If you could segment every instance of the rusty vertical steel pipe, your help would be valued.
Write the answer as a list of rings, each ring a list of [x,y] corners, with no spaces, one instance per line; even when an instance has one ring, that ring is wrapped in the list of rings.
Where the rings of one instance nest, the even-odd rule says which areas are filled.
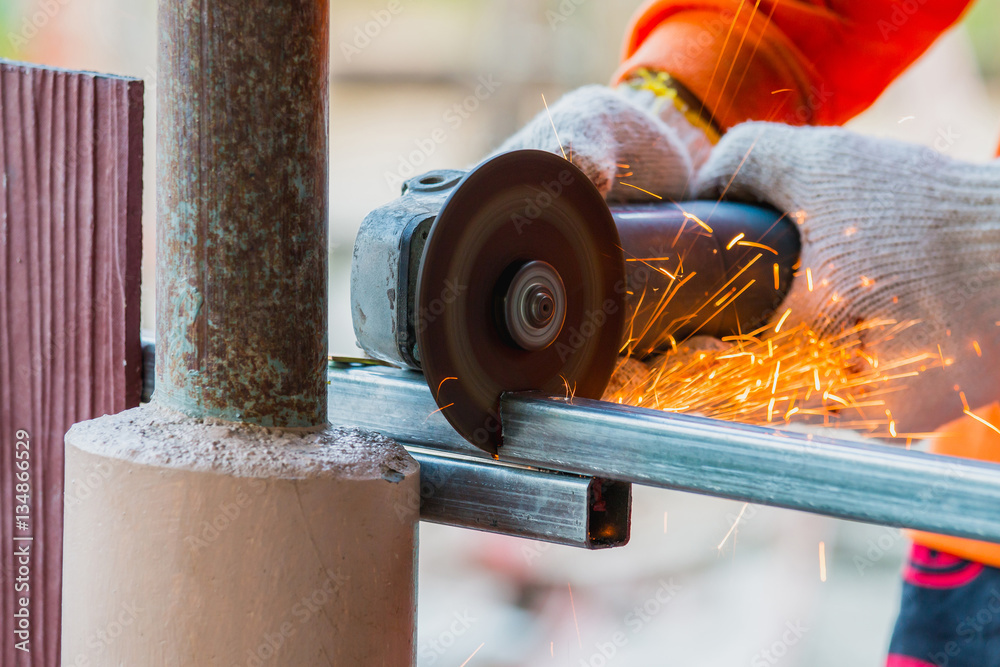
[[[157,355],[156,401],[193,417],[215,417],[277,427],[306,427],[326,423],[328,151],[329,0],[246,0],[236,1],[159,0],[157,259]]]

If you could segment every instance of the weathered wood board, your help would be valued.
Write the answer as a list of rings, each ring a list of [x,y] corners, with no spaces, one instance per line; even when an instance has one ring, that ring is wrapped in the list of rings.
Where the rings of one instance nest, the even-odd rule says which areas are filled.
[[[141,355],[139,339],[140,292],[143,84],[139,80],[49,69],[0,61],[0,392],[0,665],[51,667],[59,664],[63,486],[63,436],[71,424],[138,405],[141,385]],[[29,652],[19,650],[15,627],[23,596],[29,598]],[[15,476],[18,462],[27,460],[29,491],[26,509]],[[69,498],[85,503],[86,489],[66,489]],[[27,582],[16,553],[29,551]]]

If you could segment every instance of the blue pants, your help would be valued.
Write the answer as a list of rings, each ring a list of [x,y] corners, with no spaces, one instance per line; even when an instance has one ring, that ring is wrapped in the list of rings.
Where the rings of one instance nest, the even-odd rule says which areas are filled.
[[[901,607],[890,645],[887,667],[1000,667],[1000,570],[914,544],[904,569]]]

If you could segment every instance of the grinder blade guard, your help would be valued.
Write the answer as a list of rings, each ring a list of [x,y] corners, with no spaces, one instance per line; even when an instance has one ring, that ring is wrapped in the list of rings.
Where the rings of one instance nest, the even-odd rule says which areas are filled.
[[[435,170],[406,182],[401,198],[369,214],[358,233],[352,265],[352,317],[358,342],[368,355],[394,365],[422,371],[442,414],[469,441],[495,455],[500,444],[499,400],[502,392],[533,390],[600,399],[623,349],[644,357],[694,333],[721,336],[750,331],[771,316],[788,291],[800,247],[797,229],[786,217],[770,209],[727,201],[608,205],[584,173],[558,155],[528,149],[496,156],[469,172]],[[728,243],[742,233],[745,246]]]

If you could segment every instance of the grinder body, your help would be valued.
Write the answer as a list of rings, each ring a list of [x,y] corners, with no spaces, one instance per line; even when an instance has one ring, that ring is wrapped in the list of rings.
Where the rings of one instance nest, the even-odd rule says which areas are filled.
[[[359,345],[372,357],[397,366],[422,371],[445,417],[472,443],[494,453],[501,442],[496,408],[504,391],[568,391],[585,398],[600,398],[622,351],[643,358],[695,334],[725,336],[753,330],[772,315],[788,291],[801,244],[793,222],[773,209],[730,202],[607,204],[585,175],[567,161],[542,151],[519,151],[498,156],[469,172],[435,170],[406,182],[401,198],[367,215],[356,241],[352,266],[352,320]]]

